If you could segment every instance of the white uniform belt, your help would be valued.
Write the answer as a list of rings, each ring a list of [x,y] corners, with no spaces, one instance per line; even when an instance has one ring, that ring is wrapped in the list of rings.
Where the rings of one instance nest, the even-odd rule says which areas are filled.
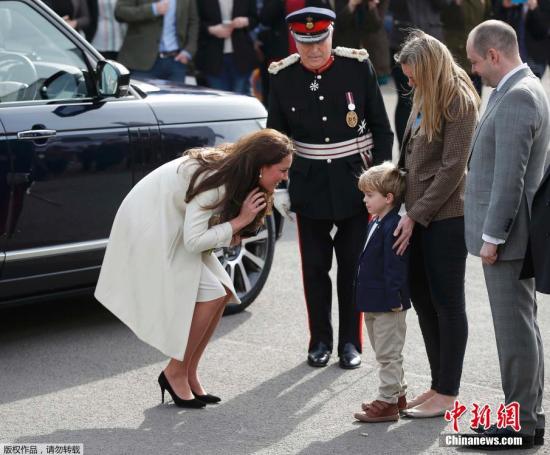
[[[312,144],[295,141],[294,142],[296,154],[304,158],[321,160],[342,158],[356,154],[370,151],[374,146],[372,134],[370,132],[366,134],[350,140],[328,144]]]

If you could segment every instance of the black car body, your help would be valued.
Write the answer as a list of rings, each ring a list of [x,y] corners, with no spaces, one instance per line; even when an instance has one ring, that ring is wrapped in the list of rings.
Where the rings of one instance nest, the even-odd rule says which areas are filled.
[[[125,68],[113,62],[105,62],[99,53],[42,2],[30,0],[0,0],[0,303],[16,303],[54,295],[94,289],[113,219],[119,205],[132,186],[151,170],[194,147],[233,141],[243,134],[262,128],[265,124],[266,111],[256,99],[196,87],[156,82],[152,83],[133,81],[128,87],[129,77]],[[270,219],[266,230],[240,247],[218,252],[246,302],[250,303],[259,292],[269,272],[275,237],[275,221]]]

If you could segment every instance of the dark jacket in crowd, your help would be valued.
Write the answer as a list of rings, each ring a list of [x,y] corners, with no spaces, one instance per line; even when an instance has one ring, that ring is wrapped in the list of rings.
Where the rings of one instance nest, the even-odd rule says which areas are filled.
[[[98,13],[99,15],[98,6],[98,0],[86,0],[89,12],[90,20],[87,26],[83,28],[85,35],[86,39],[90,42],[92,41],[94,37],[97,30],[98,20]]]
[[[534,277],[537,291],[548,294],[550,294],[550,166],[549,166],[537,191],[534,197],[531,212],[531,217],[529,231],[529,240],[521,278],[529,278]]]
[[[368,6],[368,1],[364,0],[362,4],[358,5],[352,14],[348,6],[348,0],[335,0],[335,8],[337,17],[335,23],[335,28],[333,42],[335,46],[341,46],[355,48],[364,48],[368,50],[370,58],[378,75],[390,74],[389,38],[384,27],[384,20],[389,4],[389,0],[380,0],[376,8],[371,10]]]
[[[451,4],[452,0],[392,0],[390,3],[390,10],[393,15],[393,25],[390,40],[390,45],[392,49],[399,49],[405,38],[407,33],[406,29],[411,28],[417,28],[443,41],[443,28],[441,20],[441,11],[447,6]]]
[[[205,74],[217,75],[221,73],[223,68],[223,59],[224,39],[218,38],[209,33],[208,27],[222,23],[220,6],[218,0],[197,0],[200,22],[199,45],[195,61],[197,68]],[[256,0],[234,0],[232,18],[239,17],[248,17],[250,26],[234,30],[231,36],[234,60],[238,70],[243,73],[249,73],[256,67],[258,63],[250,32],[258,23]]]
[[[397,255],[393,247],[395,241],[394,232],[400,220],[398,209],[394,209],[383,217],[360,256],[355,283],[355,306],[358,311],[367,312],[388,312],[399,309],[408,310],[411,306],[408,283],[408,248],[402,256]]]
[[[115,9],[115,16],[118,21],[128,23],[128,27],[126,35],[118,56],[118,60],[132,70],[148,71],[152,68],[159,52],[159,44],[162,33],[163,21],[163,16],[154,16],[151,0],[118,0]],[[177,0],[176,25],[179,50],[185,50],[193,56],[196,52],[198,31],[199,26],[195,0]]]
[[[525,28],[523,32],[521,26],[523,5],[519,5],[508,8],[503,7],[501,0],[497,0],[493,6],[494,18],[506,22],[512,26],[518,35],[518,39],[520,42],[520,51],[522,51],[521,47],[522,35],[524,36],[524,50],[527,54],[522,56],[524,59],[529,58],[538,63],[544,64],[549,62],[550,58],[550,40],[549,36],[550,22],[550,0],[538,0],[538,7],[533,10],[528,10],[525,16]]]
[[[77,23],[76,30],[81,31],[90,25],[90,15],[87,0],[46,0],[46,4],[52,8],[61,17],[67,16],[71,19],[76,20]]]
[[[466,51],[466,43],[469,32],[480,23],[490,18],[492,9],[491,0],[463,0],[460,6],[453,2],[442,10],[441,17],[444,29],[444,41],[459,65],[469,73],[471,73],[471,66],[467,58]]]

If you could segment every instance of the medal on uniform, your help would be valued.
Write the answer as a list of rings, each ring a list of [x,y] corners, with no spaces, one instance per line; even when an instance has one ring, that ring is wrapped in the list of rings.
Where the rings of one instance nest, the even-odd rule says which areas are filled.
[[[346,92],[346,99],[348,110],[347,114],[346,115],[346,121],[347,125],[351,128],[355,128],[357,126],[358,122],[358,117],[356,112],[355,111],[355,105],[352,92]]]

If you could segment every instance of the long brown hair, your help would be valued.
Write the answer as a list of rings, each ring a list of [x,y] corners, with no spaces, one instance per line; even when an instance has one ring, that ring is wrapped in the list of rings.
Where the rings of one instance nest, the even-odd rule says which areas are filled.
[[[468,75],[454,60],[448,48],[437,39],[419,30],[412,30],[405,41],[401,50],[395,57],[397,63],[410,65],[412,70],[416,86],[413,91],[413,104],[412,115],[416,116],[420,111],[422,115],[420,125],[421,131],[426,134],[429,142],[440,135],[444,120],[454,120],[451,105],[458,96],[459,102],[459,116],[472,109],[479,110],[480,99]]]
[[[198,163],[198,168],[192,176],[188,188],[185,199],[187,203],[200,193],[224,185],[225,193],[222,199],[213,206],[204,208],[211,209],[221,207],[220,222],[226,222],[238,216],[243,202],[247,195],[255,188],[259,186],[259,175],[262,167],[277,164],[294,152],[294,146],[291,140],[285,135],[273,129],[265,129],[244,136],[232,144],[223,144],[214,148],[201,148],[189,150],[188,155]],[[269,204],[244,231],[244,235],[255,232],[263,221],[267,212],[271,208]],[[206,175],[198,184],[197,181],[202,175]]]

